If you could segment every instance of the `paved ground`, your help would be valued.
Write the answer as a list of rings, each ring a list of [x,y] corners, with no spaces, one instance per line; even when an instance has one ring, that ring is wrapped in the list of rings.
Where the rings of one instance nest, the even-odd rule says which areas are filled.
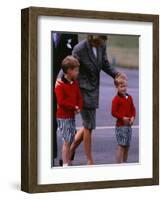
[[[100,96],[100,104],[99,109],[97,109],[96,121],[97,125],[97,129],[93,133],[93,155],[95,164],[106,164],[115,163],[115,159],[116,141],[114,131],[115,119],[111,116],[110,112],[111,108],[111,103],[112,99],[116,93],[115,88],[113,84],[113,79],[106,74],[101,71]],[[139,93],[138,89],[139,85],[138,78],[138,70],[134,69],[116,68],[120,71],[123,71],[128,75],[129,79],[128,84],[129,88],[128,89],[128,93],[132,95],[136,108],[137,112],[137,116],[133,128],[133,136],[129,155],[128,162],[139,162],[139,126],[138,128],[139,122],[138,114],[139,106],[138,108]],[[74,165],[86,165],[86,160],[83,149],[83,144],[81,144],[77,150],[75,156]],[[55,163],[58,163],[58,159],[60,158],[61,140],[60,136],[58,136],[58,157]],[[81,127],[81,118],[79,114],[76,119],[77,127]]]

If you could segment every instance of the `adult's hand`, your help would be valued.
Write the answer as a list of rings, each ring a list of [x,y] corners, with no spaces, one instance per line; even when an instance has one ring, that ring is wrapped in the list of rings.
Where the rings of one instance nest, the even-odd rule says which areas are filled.
[[[125,73],[121,72],[117,72],[116,76],[115,77],[115,78],[120,77],[124,79],[128,80],[128,79]]]
[[[61,84],[62,83],[64,82],[60,79],[62,78],[57,78],[55,85],[55,88]]]

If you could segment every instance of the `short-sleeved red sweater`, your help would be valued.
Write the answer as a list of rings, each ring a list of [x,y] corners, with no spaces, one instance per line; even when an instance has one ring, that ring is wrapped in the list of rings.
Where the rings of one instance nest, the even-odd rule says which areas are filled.
[[[62,79],[62,83],[55,88],[54,89],[55,94],[56,92],[57,102],[57,112],[56,117],[59,118],[74,118],[75,116],[75,112],[74,114],[75,108],[75,106],[78,106],[80,110],[82,109],[83,101],[82,102],[82,97],[81,95],[79,86],[77,80],[70,82],[63,76]]]
[[[117,126],[124,126],[124,123],[122,119],[124,117],[130,117],[128,118],[134,117],[136,116],[136,112],[132,97],[128,94],[127,94],[124,96],[123,96],[119,94],[117,94],[112,101],[112,116],[116,118],[117,118],[116,125]]]

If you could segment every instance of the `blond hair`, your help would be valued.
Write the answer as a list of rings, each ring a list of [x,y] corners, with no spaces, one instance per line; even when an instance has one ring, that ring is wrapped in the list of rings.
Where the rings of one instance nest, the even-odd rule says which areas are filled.
[[[115,86],[118,86],[119,84],[123,84],[127,82],[128,80],[128,78],[126,74],[124,73],[118,73],[115,78],[114,81]]]

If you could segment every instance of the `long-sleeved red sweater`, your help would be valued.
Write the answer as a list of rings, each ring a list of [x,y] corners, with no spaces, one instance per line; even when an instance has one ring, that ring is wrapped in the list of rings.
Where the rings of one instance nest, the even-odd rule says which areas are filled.
[[[75,106],[78,106],[80,110],[82,110],[83,100],[82,102],[82,97],[81,95],[79,86],[77,80],[71,82],[71,83],[66,79],[63,76],[62,79],[62,83],[55,88],[54,89],[55,94],[56,92],[57,102],[57,113],[56,117],[59,118],[63,118],[65,119],[70,118],[74,118],[75,116]]]
[[[118,94],[117,94],[114,98],[112,102],[112,116],[116,118],[117,118],[116,125],[117,126],[124,126],[123,117],[129,117],[129,118],[137,116],[136,115],[136,111],[133,101],[132,97],[130,95],[126,94],[126,96],[122,96]]]

